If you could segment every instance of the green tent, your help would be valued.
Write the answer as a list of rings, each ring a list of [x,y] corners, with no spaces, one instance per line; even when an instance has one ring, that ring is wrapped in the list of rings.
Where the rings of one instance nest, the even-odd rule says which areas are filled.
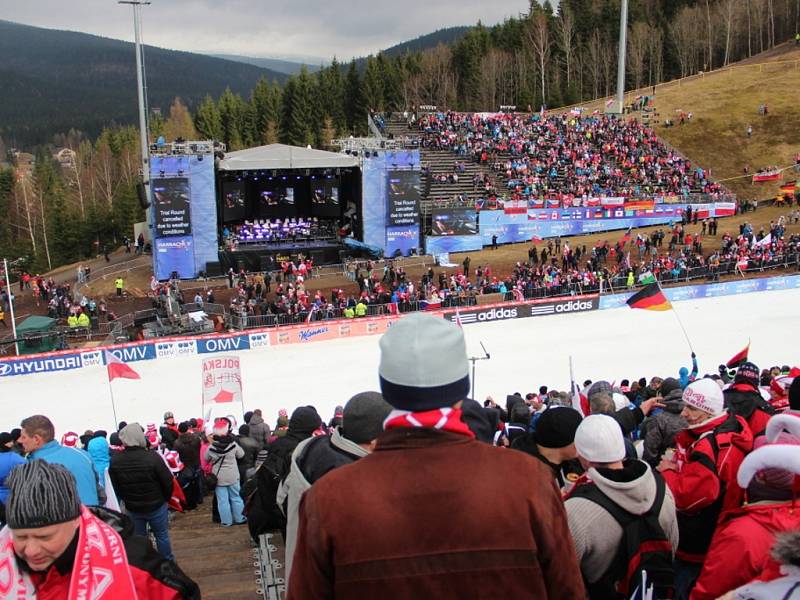
[[[58,321],[54,319],[43,316],[30,316],[17,326],[17,337],[20,341],[18,345],[20,355],[32,354],[36,353],[52,351],[59,347],[59,337],[54,330]]]

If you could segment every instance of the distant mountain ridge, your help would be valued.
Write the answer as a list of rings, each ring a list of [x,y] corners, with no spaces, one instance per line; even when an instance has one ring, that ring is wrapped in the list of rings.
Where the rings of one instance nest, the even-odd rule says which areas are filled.
[[[310,73],[317,72],[320,68],[320,64],[313,64],[303,61],[294,61],[271,58],[254,57],[239,55],[220,54],[210,55],[222,59],[251,65],[270,70],[287,75],[292,75],[299,74],[303,65],[305,65]]]
[[[93,137],[109,124],[132,124],[137,122],[136,76],[134,47],[131,43],[83,33],[45,29],[0,20],[0,124],[0,134],[8,146],[28,147],[49,141],[55,133],[65,133],[73,127]],[[145,46],[145,55],[149,105],[167,111],[173,99],[178,95],[190,106],[194,106],[207,94],[217,97],[229,86],[235,92],[247,96],[261,77],[283,83],[287,77],[285,73],[204,55]]]

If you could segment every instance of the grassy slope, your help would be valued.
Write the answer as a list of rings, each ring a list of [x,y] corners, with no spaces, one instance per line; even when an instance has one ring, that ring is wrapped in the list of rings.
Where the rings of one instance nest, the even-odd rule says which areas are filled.
[[[800,109],[792,91],[800,88],[800,49],[791,44],[786,44],[736,65],[730,70],[719,71],[687,81],[666,84],[657,88],[655,104],[661,123],[656,126],[657,133],[696,163],[710,170],[715,179],[724,179],[742,176],[744,164],[749,164],[751,172],[768,165],[786,166],[794,163],[794,155],[799,151]],[[766,199],[775,196],[778,184],[751,184],[749,177],[724,182],[730,189],[742,198]],[[671,118],[677,122],[681,110],[693,113],[693,122],[670,128],[663,127],[664,119]],[[758,114],[759,105],[765,102],[769,106],[769,116],[763,117]],[[601,108],[603,101],[584,104],[590,111]],[[753,136],[749,140],[745,134],[748,123],[753,125]],[[785,174],[785,179],[795,179],[791,171]]]

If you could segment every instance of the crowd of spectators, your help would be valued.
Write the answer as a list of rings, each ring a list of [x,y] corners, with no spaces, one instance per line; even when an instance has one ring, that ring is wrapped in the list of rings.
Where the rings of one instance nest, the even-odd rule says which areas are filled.
[[[254,541],[262,533],[279,531],[285,541],[287,598],[344,597],[409,597],[447,586],[461,596],[502,573],[504,586],[518,595],[535,588],[537,598],[625,598],[646,577],[657,598],[711,600],[732,592],[735,599],[790,598],[800,584],[796,570],[780,568],[780,563],[799,564],[796,447],[800,442],[800,369],[783,366],[761,370],[745,357],[702,374],[698,357],[691,355],[692,368],[614,383],[587,380],[566,392],[548,388],[507,395],[503,405],[489,396],[482,406],[469,396],[469,367],[462,329],[442,319],[418,314],[399,320],[380,341],[380,392],[362,392],[336,408],[327,425],[313,405],[278,411],[274,429],[259,408],[240,415],[178,421],[168,409],[161,425],[120,422],[114,431],[59,432],[45,415],[28,416],[14,431],[0,433],[0,519],[7,524],[1,558],[38,597],[64,597],[78,570],[68,568],[79,556],[84,569],[102,569],[102,555],[71,547],[88,527],[100,528],[111,543],[123,544],[127,551],[116,567],[134,572],[130,585],[144,598],[200,598],[197,586],[181,570],[172,551],[169,512],[191,511],[210,499],[212,520],[224,527],[246,524]],[[56,533],[45,554],[26,541],[32,529]],[[382,566],[355,577],[345,576],[364,561]],[[524,553],[517,568],[507,568],[511,549]],[[410,342],[426,349],[409,357]],[[396,547],[404,548],[404,560],[397,561]],[[502,488],[504,502],[491,501]]]
[[[726,196],[725,188],[711,181],[707,172],[665,145],[652,130],[635,120],[623,121],[605,116],[491,114],[447,112],[421,116],[414,124],[422,131],[422,147],[451,150],[460,157],[467,157],[491,168],[505,181],[506,195],[515,200],[537,199],[557,201],[563,206],[576,206],[589,199],[603,196],[633,198],[671,196],[685,196],[691,193],[709,194],[713,197]]]

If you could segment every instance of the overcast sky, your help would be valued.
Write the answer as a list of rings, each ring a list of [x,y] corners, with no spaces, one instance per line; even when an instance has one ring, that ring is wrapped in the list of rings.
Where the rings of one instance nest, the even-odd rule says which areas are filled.
[[[143,34],[146,44],[194,52],[239,54],[254,56],[297,56],[330,58],[335,55],[342,59],[365,55],[444,27],[473,24],[480,20],[489,25],[527,11],[529,0],[352,0],[152,0],[152,5],[144,8]],[[116,0],[27,0],[23,2],[0,0],[0,19],[49,28],[80,31],[118,39],[133,40],[132,8],[117,5]]]

